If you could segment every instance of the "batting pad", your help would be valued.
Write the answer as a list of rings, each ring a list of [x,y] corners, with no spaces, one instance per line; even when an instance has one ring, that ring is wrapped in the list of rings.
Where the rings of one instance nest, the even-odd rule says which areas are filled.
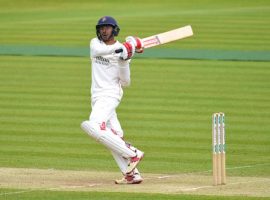
[[[96,140],[101,143],[109,149],[117,153],[126,158],[129,158],[137,156],[136,155],[136,153],[134,151],[127,147],[126,143],[118,136],[114,134],[111,130],[100,130],[100,127],[98,123],[90,121],[84,121],[83,123],[82,121],[81,127],[85,132]]]
[[[111,152],[118,166],[123,174],[127,173],[126,172],[127,167],[129,163],[128,159],[125,158],[120,155],[119,154],[112,151]]]

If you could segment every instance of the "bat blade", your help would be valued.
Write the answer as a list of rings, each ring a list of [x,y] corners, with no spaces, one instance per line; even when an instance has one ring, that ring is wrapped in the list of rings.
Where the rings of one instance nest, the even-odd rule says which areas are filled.
[[[159,45],[167,43],[188,37],[192,36],[193,35],[193,31],[191,26],[189,25],[184,27],[183,27],[166,32],[155,35],[145,38],[142,39],[144,46],[144,48],[148,48]]]
[[[142,39],[143,45],[144,43],[144,48],[148,48],[171,42],[189,37],[193,35],[193,31],[191,26],[189,25],[176,29],[166,32],[162,33],[147,37]],[[114,52],[117,53],[119,53],[123,51],[122,49],[118,49]]]

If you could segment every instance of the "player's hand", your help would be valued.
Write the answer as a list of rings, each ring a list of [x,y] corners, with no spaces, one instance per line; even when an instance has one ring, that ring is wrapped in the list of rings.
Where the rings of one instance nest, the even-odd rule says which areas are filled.
[[[121,48],[122,48],[123,51],[121,53],[120,58],[124,60],[128,60],[129,59],[133,56],[135,52],[135,48],[136,48],[134,44],[128,41],[127,41],[123,43]]]
[[[134,44],[135,48],[135,52],[138,53],[143,53],[144,49],[143,43],[141,39],[137,37],[132,36],[128,36],[126,39],[126,41],[130,42],[130,43]]]

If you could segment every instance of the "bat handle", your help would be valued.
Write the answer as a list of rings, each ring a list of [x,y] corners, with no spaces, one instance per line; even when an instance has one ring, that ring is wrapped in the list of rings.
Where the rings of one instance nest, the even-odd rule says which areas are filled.
[[[115,53],[119,53],[123,52],[123,49],[119,49],[115,50]]]

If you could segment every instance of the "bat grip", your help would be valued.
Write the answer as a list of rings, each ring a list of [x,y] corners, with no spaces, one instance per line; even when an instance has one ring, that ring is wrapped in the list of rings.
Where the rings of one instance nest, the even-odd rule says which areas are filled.
[[[123,52],[123,49],[119,49],[115,50],[115,53],[119,53]]]

